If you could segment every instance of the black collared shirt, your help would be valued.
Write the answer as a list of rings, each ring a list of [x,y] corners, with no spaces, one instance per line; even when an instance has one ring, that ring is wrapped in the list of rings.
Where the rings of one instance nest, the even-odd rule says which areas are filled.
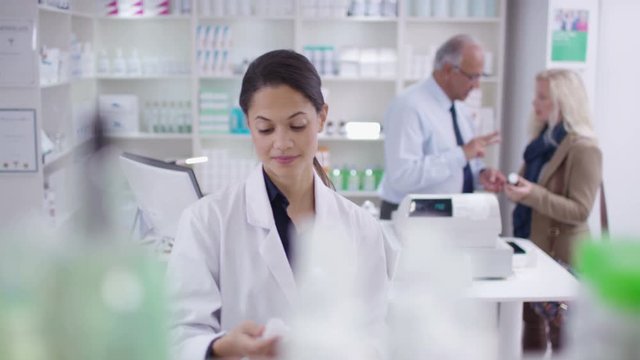
[[[277,230],[281,240],[286,256],[292,266],[292,245],[290,241],[290,229],[292,229],[292,222],[287,212],[287,207],[289,206],[289,202],[286,197],[277,187],[272,181],[263,168],[263,174],[265,182],[267,193],[269,199]]]

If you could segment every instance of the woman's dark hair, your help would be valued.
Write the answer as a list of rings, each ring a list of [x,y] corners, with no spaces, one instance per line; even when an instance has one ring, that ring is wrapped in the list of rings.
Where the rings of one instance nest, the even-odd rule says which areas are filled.
[[[321,80],[315,68],[306,57],[291,50],[275,50],[266,53],[255,59],[249,66],[243,78],[239,100],[240,106],[247,117],[251,102],[255,93],[265,87],[285,85],[297,91],[310,101],[317,112],[321,111],[325,103],[321,90]],[[335,190],[335,188],[317,159],[313,158],[313,166],[325,185]]]

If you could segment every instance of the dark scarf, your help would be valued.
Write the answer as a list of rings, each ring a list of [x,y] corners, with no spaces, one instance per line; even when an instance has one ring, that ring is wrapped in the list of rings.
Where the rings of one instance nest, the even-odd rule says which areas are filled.
[[[551,158],[554,154],[558,146],[563,140],[567,134],[567,132],[562,122],[560,122],[552,129],[551,137],[555,142],[551,142],[545,134],[547,130],[548,126],[543,129],[537,138],[534,139],[527,147],[524,153],[525,168],[523,177],[527,180],[533,183],[537,183],[543,167]],[[521,238],[529,238],[531,229],[531,216],[532,212],[531,208],[522,204],[517,204],[512,216],[514,236]]]

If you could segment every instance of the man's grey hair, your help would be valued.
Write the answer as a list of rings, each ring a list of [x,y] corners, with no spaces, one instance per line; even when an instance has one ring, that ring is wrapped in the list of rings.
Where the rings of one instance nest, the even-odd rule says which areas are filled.
[[[463,34],[459,34],[449,39],[439,47],[436,53],[433,65],[433,70],[441,70],[446,63],[456,66],[460,66],[462,59],[462,54],[463,50],[466,45],[475,45],[480,46],[479,42],[469,35]]]

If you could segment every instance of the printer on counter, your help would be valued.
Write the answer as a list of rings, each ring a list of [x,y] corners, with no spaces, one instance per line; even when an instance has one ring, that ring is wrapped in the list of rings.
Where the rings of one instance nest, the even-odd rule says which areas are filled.
[[[486,193],[474,193],[472,194],[435,194],[425,195],[411,194],[406,196],[392,216],[392,222],[383,227],[390,248],[389,267],[393,273],[403,245],[412,237],[411,241],[444,241],[454,249],[459,250],[468,258],[472,277],[477,279],[484,278],[504,278],[513,274],[513,248],[499,237],[502,227],[498,202],[495,195]]]

